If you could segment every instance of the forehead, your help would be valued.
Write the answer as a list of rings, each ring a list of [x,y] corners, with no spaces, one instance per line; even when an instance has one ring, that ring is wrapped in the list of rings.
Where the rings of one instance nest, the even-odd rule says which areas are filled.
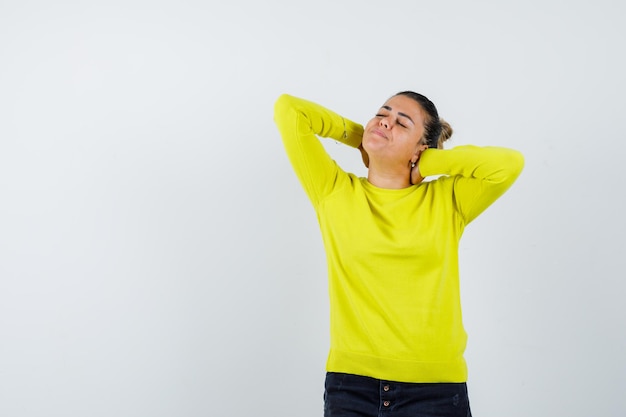
[[[392,112],[396,113],[400,112],[406,114],[412,118],[415,123],[423,123],[423,111],[420,105],[416,101],[409,97],[401,95],[397,95],[392,97],[385,102],[382,107],[390,107]]]

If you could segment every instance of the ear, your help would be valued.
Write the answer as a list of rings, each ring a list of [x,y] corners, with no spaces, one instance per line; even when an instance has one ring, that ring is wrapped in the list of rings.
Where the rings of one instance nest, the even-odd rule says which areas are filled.
[[[424,150],[428,149],[428,145],[426,144],[418,143],[416,147],[416,150],[414,154],[411,159],[412,164],[413,163],[416,163],[419,158],[421,154]]]

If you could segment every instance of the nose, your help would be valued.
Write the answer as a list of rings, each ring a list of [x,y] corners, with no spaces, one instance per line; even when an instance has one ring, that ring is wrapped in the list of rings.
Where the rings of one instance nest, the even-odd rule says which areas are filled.
[[[390,122],[388,117],[382,117],[379,122],[379,124],[380,126],[386,128],[384,129],[389,129],[391,126],[391,122]]]

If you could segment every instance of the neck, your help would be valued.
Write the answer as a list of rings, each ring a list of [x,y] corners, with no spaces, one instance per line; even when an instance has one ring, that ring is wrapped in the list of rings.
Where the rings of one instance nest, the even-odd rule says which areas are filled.
[[[399,189],[406,188],[412,185],[410,182],[410,170],[405,167],[397,170],[389,169],[384,170],[378,168],[370,163],[370,165],[367,178],[369,183],[379,188],[392,189]]]

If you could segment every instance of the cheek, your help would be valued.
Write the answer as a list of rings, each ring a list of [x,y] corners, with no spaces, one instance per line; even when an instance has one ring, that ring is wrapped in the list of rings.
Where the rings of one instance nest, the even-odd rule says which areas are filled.
[[[420,146],[419,145],[420,143],[422,138],[421,134],[422,132],[417,131],[413,131],[409,136],[409,142],[411,142],[414,147]]]
[[[406,153],[411,155],[415,153],[418,149],[420,139],[417,135],[413,134],[408,134],[403,137],[403,148]]]
[[[365,127],[367,128],[365,129],[369,129],[377,125],[378,120],[375,118],[373,118],[368,121]]]
[[[367,123],[364,128],[364,136],[365,136],[369,135],[369,131],[375,127],[377,126],[377,120],[375,119],[373,119],[368,122]]]
[[[371,151],[376,147],[376,143],[378,142],[377,137],[370,133],[371,129],[372,129],[378,126],[377,119],[372,119],[365,125],[364,129],[364,133],[362,139],[362,145],[367,152]]]

